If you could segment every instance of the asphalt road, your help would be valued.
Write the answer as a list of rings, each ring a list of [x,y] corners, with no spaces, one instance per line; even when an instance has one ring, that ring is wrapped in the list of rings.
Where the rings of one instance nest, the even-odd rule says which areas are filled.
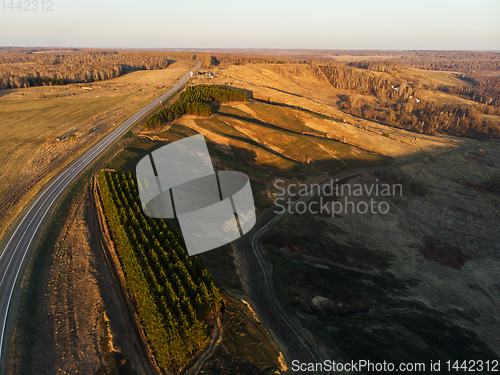
[[[0,364],[2,359],[4,338],[7,319],[15,319],[14,315],[8,314],[14,289],[29,248],[41,225],[51,208],[63,192],[88,165],[93,161],[109,146],[143,116],[154,107],[177,91],[188,79],[191,72],[197,70],[202,62],[198,62],[195,67],[185,74],[181,80],[165,93],[141,109],[113,130],[62,171],[39,195],[14,232],[8,243],[0,256]]]

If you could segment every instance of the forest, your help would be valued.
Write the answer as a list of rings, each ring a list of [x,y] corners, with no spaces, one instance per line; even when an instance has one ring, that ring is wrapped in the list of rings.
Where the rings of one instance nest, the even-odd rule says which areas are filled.
[[[476,102],[491,105],[496,107],[500,107],[500,76],[482,77],[474,78],[474,75],[467,75],[462,77],[462,79],[467,80],[473,84],[472,86],[462,86],[457,90],[452,89],[454,88],[446,87],[441,89],[453,94],[463,95]],[[498,113],[497,109],[496,113]]]
[[[422,59],[413,58],[405,62],[408,66],[430,70],[438,70],[457,71],[467,73],[473,73],[480,70],[487,70],[491,71],[500,69],[500,58],[495,58],[480,60],[471,58],[469,59]]]
[[[353,115],[381,122],[390,125],[421,133],[432,134],[443,134],[481,138],[500,137],[500,128],[495,121],[479,116],[483,114],[492,115],[500,114],[500,108],[497,104],[500,99],[500,83],[498,77],[493,77],[483,81],[468,80],[473,84],[456,88],[443,86],[432,89],[446,91],[476,101],[478,105],[452,104],[440,103],[436,101],[426,101],[419,99],[419,89],[406,82],[401,82],[390,76],[375,75],[369,70],[390,72],[396,69],[401,69],[405,67],[395,63],[365,63],[361,62],[349,64],[338,62],[333,62],[329,64],[314,66],[318,73],[322,73],[334,88],[353,91],[355,93],[374,96],[378,99],[369,103],[350,94],[340,95],[340,108],[344,111]]]
[[[119,257],[126,277],[126,285],[135,302],[136,308],[150,346],[161,368],[178,369],[185,365],[193,353],[204,346],[208,338],[206,320],[219,309],[222,298],[210,275],[197,256],[189,257],[183,243],[182,235],[178,229],[169,227],[164,220],[149,218],[142,213],[135,179],[131,173],[113,173],[109,171],[103,171],[99,174],[98,179],[106,216],[117,244]]]
[[[304,61],[291,58],[283,58],[264,56],[245,54],[214,53],[211,57],[211,65],[216,66],[220,64],[227,65],[235,65],[258,64],[273,64],[296,63],[306,62]]]
[[[70,83],[83,83],[101,81],[117,77],[127,72],[142,70],[164,69],[176,58],[192,59],[192,54],[175,52],[129,51],[85,50],[68,52],[62,51],[56,51],[52,53],[44,51],[31,51],[20,53],[0,53],[0,89],[52,85],[62,85]]]
[[[246,92],[219,85],[197,85],[187,87],[181,94],[178,100],[168,107],[163,109],[146,120],[143,126],[147,129],[157,129],[161,127],[165,124],[179,118],[185,114],[190,114],[198,116],[210,116],[214,110],[212,104],[215,101],[222,103],[226,103],[230,101],[247,101],[247,96]]]

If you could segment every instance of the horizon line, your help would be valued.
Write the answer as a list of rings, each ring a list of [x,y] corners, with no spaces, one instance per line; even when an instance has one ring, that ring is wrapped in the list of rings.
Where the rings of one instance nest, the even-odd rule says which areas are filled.
[[[15,48],[31,48],[78,49],[127,50],[161,51],[184,52],[189,52],[193,51],[202,52],[207,52],[219,50],[228,50],[239,51],[244,50],[263,51],[367,51],[390,52],[481,52],[500,53],[500,50],[477,49],[386,49],[368,48],[364,49],[348,48],[287,48],[265,47],[105,47],[51,46],[31,46],[9,45],[0,46],[0,49]]]

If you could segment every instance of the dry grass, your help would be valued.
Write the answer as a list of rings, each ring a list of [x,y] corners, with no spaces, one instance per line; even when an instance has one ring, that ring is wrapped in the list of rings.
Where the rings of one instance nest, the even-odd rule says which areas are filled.
[[[361,149],[329,139],[310,136],[301,133],[319,134],[323,137],[326,133],[314,128],[314,124],[322,124],[326,131],[328,126],[334,129],[330,120],[325,120],[320,117],[298,110],[259,103],[247,103],[246,105],[236,104],[221,106],[217,115],[209,118],[195,118],[191,116],[184,116],[176,122],[203,134],[222,148],[243,149],[253,153],[251,158],[246,157],[242,160],[272,173],[288,175],[306,179],[325,172],[332,175],[342,171],[363,165],[384,163],[384,158]],[[309,158],[309,167],[304,166]],[[339,138],[332,134],[331,138],[335,139]]]
[[[465,263],[473,257],[463,252],[459,247],[444,243],[437,237],[433,236],[425,236],[425,246],[419,250],[426,260],[427,259],[439,263],[439,264],[461,270]]]
[[[53,87],[38,87],[10,90],[5,91],[0,98],[0,185],[0,234],[5,229],[9,221],[5,216],[12,216],[20,210],[19,206],[28,189],[31,189],[29,196],[33,196],[38,189],[35,184],[55,171],[57,167],[85,148],[93,141],[151,100],[168,89],[194,63],[191,61],[178,61],[164,70],[134,72],[112,80],[89,84],[76,84]]]
[[[273,263],[273,270],[278,292],[283,290],[284,305],[289,301],[290,310],[297,313],[303,326],[312,332],[319,345],[325,345],[326,351],[336,349],[340,358],[344,352],[348,358],[374,352],[385,358],[395,359],[403,350],[411,358],[423,359],[426,355],[435,356],[438,351],[463,354],[474,348],[481,348],[476,355],[498,355],[500,348],[498,305],[498,276],[500,269],[498,234],[500,201],[498,195],[470,188],[468,182],[478,185],[490,178],[495,182],[500,158],[498,144],[490,143],[487,147],[470,153],[484,156],[485,162],[480,158],[469,158],[465,151],[447,155],[441,155],[428,163],[419,163],[402,168],[395,174],[386,176],[388,181],[406,180],[406,185],[421,179],[431,186],[430,193],[422,197],[415,194],[403,194],[403,198],[390,197],[390,213],[369,215],[347,212],[333,218],[310,214],[288,216],[268,234],[269,241],[268,256]],[[356,312],[354,307],[364,304],[370,309],[369,313],[342,319],[334,314]],[[371,174],[352,179],[349,183],[376,183],[377,175]],[[429,353],[412,354],[419,345],[430,349]],[[314,264],[303,262],[306,256],[316,256]],[[317,319],[306,318],[298,313],[317,314]],[[366,198],[350,196],[355,205]],[[433,319],[441,320],[444,324],[432,326]],[[347,268],[340,268],[331,261],[351,266]],[[380,270],[376,277],[365,270]],[[415,341],[407,339],[410,330]],[[317,296],[329,298],[334,305]],[[392,332],[378,327],[391,327]],[[283,252],[284,246],[293,251]],[[328,266],[321,269],[316,264]]]
[[[185,73],[188,70],[194,65],[194,62],[189,60],[180,60],[171,65],[166,69],[147,71],[138,71],[104,82],[107,85],[133,84],[144,85],[158,85],[162,86],[167,85],[171,85],[181,78]]]
[[[409,174],[400,169],[395,169],[393,170],[382,170],[374,172],[374,175],[382,182],[394,186],[398,184],[402,186],[403,194],[411,193],[421,197],[425,196],[425,195],[431,191],[428,185],[424,180],[420,180]]]
[[[419,88],[425,84],[432,86],[447,85],[452,86],[460,86],[466,83],[458,78],[454,75],[455,72],[448,71],[426,70],[414,68],[408,68],[402,73],[402,77],[414,83]]]
[[[227,66],[215,69],[219,76],[212,82],[251,90],[255,98],[267,100],[269,98],[274,101],[297,106],[341,121],[332,122],[330,132],[344,136],[346,142],[363,149],[397,158],[406,157],[422,153],[432,153],[449,148],[467,144],[470,140],[438,137],[414,133],[398,129],[372,121],[355,117],[341,111],[337,105],[340,101],[339,96],[348,94],[368,103],[376,101],[375,97],[355,94],[351,91],[334,89],[322,75],[315,74],[312,68],[304,64],[257,64],[253,65]],[[409,74],[406,78],[410,81],[417,73],[420,84],[440,84],[445,79],[444,75],[450,73],[421,71],[417,69],[407,69],[402,74]],[[443,93],[430,93],[440,100],[457,100],[461,102],[464,100]],[[315,128],[319,131],[325,131],[320,121],[307,125]],[[382,133],[388,133],[390,137],[381,137]]]

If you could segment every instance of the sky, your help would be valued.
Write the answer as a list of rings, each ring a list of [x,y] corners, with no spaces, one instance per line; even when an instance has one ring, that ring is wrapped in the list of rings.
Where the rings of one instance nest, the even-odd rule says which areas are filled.
[[[99,48],[271,48],[294,49],[371,49],[394,50],[500,50],[500,0],[301,0],[214,0],[210,1],[128,0],[0,0],[0,46],[94,47]]]

